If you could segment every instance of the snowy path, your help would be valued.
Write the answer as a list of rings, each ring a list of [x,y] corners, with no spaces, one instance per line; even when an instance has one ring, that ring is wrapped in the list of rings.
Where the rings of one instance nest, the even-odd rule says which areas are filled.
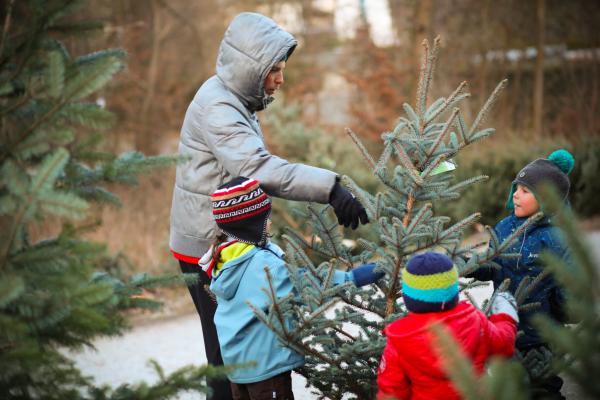
[[[158,380],[151,366],[148,365],[148,360],[155,359],[167,374],[172,372],[181,367],[192,364],[197,365],[207,364],[202,337],[200,320],[196,313],[158,322],[152,324],[138,326],[120,337],[99,339],[94,342],[97,351],[88,350],[70,355],[84,374],[93,376],[98,384],[107,384],[114,387],[126,383],[133,383],[141,381],[154,382]],[[293,391],[297,400],[307,400],[316,399],[304,386],[305,382],[304,378],[294,373],[293,384]],[[179,395],[179,400],[187,400],[205,398],[196,393]]]

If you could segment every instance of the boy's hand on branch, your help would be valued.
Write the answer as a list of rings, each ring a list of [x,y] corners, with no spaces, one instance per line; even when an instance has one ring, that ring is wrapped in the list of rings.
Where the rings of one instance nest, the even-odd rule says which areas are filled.
[[[330,195],[329,202],[333,208],[338,219],[338,223],[347,227],[351,226],[352,229],[356,229],[360,223],[365,224],[369,222],[367,214],[365,209],[352,193],[351,193],[336,181]]]
[[[357,287],[363,286],[369,284],[375,283],[376,281],[380,279],[384,276],[384,272],[373,272],[377,265],[373,263],[364,264],[353,269],[351,271],[353,279]]]

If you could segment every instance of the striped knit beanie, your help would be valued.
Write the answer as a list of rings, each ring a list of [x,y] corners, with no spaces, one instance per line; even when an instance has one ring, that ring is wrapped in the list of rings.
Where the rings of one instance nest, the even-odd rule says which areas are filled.
[[[458,302],[459,285],[458,284],[458,272],[451,259],[445,255],[433,252],[427,252],[412,257],[403,271],[403,297],[406,308],[411,312],[420,313],[436,312],[445,311],[455,307]]]
[[[217,225],[225,234],[242,242],[262,246],[266,245],[267,231],[267,223],[271,210],[271,200],[261,188],[257,180],[243,177],[237,177],[220,186],[211,196],[213,215]]]

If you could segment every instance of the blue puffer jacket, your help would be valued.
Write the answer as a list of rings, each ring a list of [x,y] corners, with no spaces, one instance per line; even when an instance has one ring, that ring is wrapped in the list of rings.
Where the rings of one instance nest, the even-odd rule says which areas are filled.
[[[304,364],[304,357],[291,349],[283,346],[272,331],[256,318],[247,302],[266,311],[270,304],[270,300],[262,289],[269,286],[264,268],[268,266],[278,298],[285,296],[294,290],[283,257],[283,251],[276,245],[269,242],[265,248],[256,247],[240,256],[224,263],[217,276],[213,278],[210,287],[217,297],[218,306],[214,318],[220,344],[222,357],[225,365],[243,364],[255,362],[254,366],[236,369],[227,376],[231,382],[242,384],[258,382],[298,367]],[[354,281],[350,272],[336,271],[333,280],[336,285],[349,281]]]
[[[568,259],[568,253],[559,230],[551,224],[548,218],[544,218],[531,226],[507,249],[507,253],[521,253],[521,258],[498,258],[493,261],[501,265],[502,269],[488,268],[480,268],[469,276],[482,281],[492,280],[495,290],[506,278],[511,280],[509,290],[514,293],[522,280],[527,276],[535,278],[545,270],[539,259],[540,254],[545,251],[551,252],[564,259]],[[522,350],[544,343],[539,336],[531,322],[531,316],[537,313],[542,312],[560,321],[562,317],[564,298],[562,290],[556,283],[551,274],[536,285],[523,304],[539,302],[540,307],[527,312],[519,312],[520,321],[518,329],[523,331],[524,335],[517,336],[516,347]],[[494,229],[501,243],[512,233],[522,225],[528,218],[518,218],[512,214],[499,222]]]

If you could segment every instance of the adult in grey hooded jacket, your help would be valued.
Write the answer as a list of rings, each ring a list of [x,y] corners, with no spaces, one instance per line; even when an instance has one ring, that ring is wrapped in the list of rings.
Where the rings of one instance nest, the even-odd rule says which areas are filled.
[[[218,53],[216,73],[201,86],[187,110],[181,131],[179,154],[189,157],[189,161],[178,165],[171,212],[170,247],[184,272],[197,272],[200,276],[200,284],[189,288],[201,318],[208,362],[217,365],[222,364],[213,321],[215,306],[203,287],[209,278],[194,264],[209,248],[217,229],[212,217],[210,195],[224,182],[236,176],[257,178],[266,192],[270,195],[291,200],[331,203],[341,224],[355,228],[359,222],[368,223],[366,212],[360,203],[337,182],[337,176],[334,172],[306,165],[291,163],[270,153],[266,148],[256,112],[264,109],[273,99],[272,94],[283,81],[283,69],[287,59],[295,49],[297,42],[292,35],[280,28],[273,20],[256,13],[242,13],[235,17],[226,31]],[[213,398],[228,398],[222,394],[215,394]]]

